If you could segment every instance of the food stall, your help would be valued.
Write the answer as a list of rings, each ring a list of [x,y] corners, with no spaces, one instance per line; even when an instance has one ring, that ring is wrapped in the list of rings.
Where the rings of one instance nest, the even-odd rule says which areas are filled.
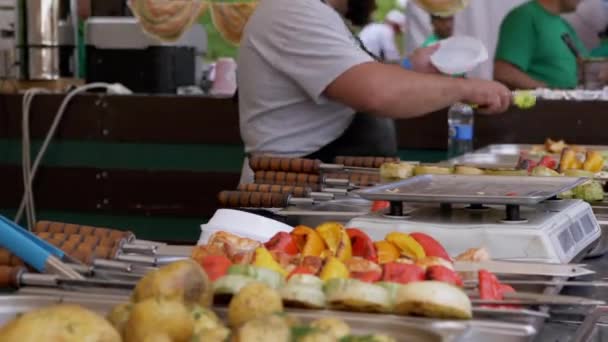
[[[512,110],[501,116],[475,118],[475,152],[446,161],[447,111],[441,111],[422,118],[398,121],[400,158],[340,156],[330,163],[307,159],[288,159],[259,156],[248,159],[256,182],[237,185],[244,155],[239,133],[237,104],[231,97],[165,94],[134,94],[118,84],[104,84],[107,94],[71,90],[68,95],[42,91],[0,95],[0,186],[4,190],[0,207],[0,341],[217,341],[601,341],[607,294],[606,269],[608,244],[603,233],[607,226],[604,188],[608,141],[602,133],[607,102],[602,92],[556,93],[538,90],[535,107]],[[178,53],[192,61],[193,47],[161,43],[135,48],[127,33],[119,45],[105,43],[118,26],[136,30],[135,20],[91,20],[95,60],[111,70],[113,57],[130,55],[126,70],[146,67],[137,61],[143,50],[158,58]],[[222,32],[237,40],[239,32],[216,14],[251,13],[255,3],[188,2],[160,26],[154,17],[156,2],[142,2],[138,20],[165,40],[176,40],[201,10],[211,12]],[[178,69],[173,63],[155,71],[165,76]],[[187,82],[170,85],[172,93],[192,80],[190,63]],[[160,85],[148,80],[127,79],[143,86]],[[99,66],[97,78],[109,73]],[[468,1],[458,1],[458,10]]]

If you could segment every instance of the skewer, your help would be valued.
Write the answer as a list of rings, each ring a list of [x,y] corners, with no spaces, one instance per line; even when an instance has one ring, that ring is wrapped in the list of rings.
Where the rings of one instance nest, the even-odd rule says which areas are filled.
[[[323,163],[319,160],[299,158],[286,158],[263,156],[255,156],[249,159],[249,165],[253,171],[276,171],[302,173],[317,174],[326,171],[340,171],[353,172],[378,173],[380,166],[384,163],[391,161],[399,161],[395,158],[373,157],[344,157],[340,160],[344,163],[329,164]]]
[[[248,184],[242,184],[237,187],[237,191],[248,192],[276,193],[279,194],[290,194],[296,198],[312,198],[315,200],[333,200],[335,197],[333,193],[327,192],[313,192],[310,187],[281,185],[275,184],[265,184],[252,183]]]
[[[56,275],[29,273],[22,267],[14,267],[0,266],[0,287],[19,288],[25,286],[58,287],[67,286],[111,288],[132,290],[135,286],[135,282],[119,281],[112,281],[85,279],[67,279]]]
[[[574,281],[546,280],[548,281],[540,280],[512,280],[507,279],[503,280],[500,280],[501,283],[513,285],[533,285],[554,286],[577,287],[608,287],[608,281]],[[464,280],[465,287],[469,288],[473,288],[477,286],[477,280]]]

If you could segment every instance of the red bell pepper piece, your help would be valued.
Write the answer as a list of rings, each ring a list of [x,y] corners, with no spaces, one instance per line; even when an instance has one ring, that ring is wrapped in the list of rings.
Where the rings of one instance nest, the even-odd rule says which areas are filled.
[[[463,282],[461,277],[454,271],[444,266],[438,265],[434,265],[436,266],[431,266],[427,268],[427,274],[426,272],[427,279],[439,281],[451,284],[459,287],[463,287]]]
[[[502,300],[503,298],[502,294],[500,291],[500,285],[495,275],[490,272],[486,270],[479,270],[478,275],[478,283],[480,299],[487,300]],[[490,307],[495,307],[495,305],[487,305]]]
[[[298,266],[288,275],[287,279],[289,279],[293,276],[299,274],[304,274],[315,275],[315,273],[313,269],[309,267],[305,266]]]
[[[374,201],[372,205],[371,211],[374,212],[378,212],[383,211],[391,206],[389,201]]]
[[[225,256],[219,255],[206,255],[201,261],[201,265],[207,274],[210,280],[214,281],[223,276],[227,274],[228,269],[232,264],[231,260]]]
[[[361,230],[354,228],[347,228],[346,231],[351,241],[352,249],[352,255],[355,256],[361,257],[376,263],[378,262],[378,257],[376,249],[373,242],[369,236]]]
[[[377,271],[368,271],[364,272],[351,272],[350,277],[361,281],[369,283],[373,283],[378,281],[383,278],[382,277],[382,273]]]
[[[418,242],[423,248],[425,252],[426,256],[430,256],[439,257],[451,262],[452,261],[447,252],[441,244],[436,240],[430,236],[426,234],[422,233],[411,233],[410,236]]]
[[[499,291],[502,298],[504,298],[504,294],[507,293],[515,293],[516,291],[512,286],[505,284],[499,284]]]
[[[504,294],[509,293],[515,293],[516,291],[514,288],[509,285],[505,284],[499,284],[499,289],[500,295],[504,300]],[[518,305],[501,305],[503,306],[498,306],[508,309],[513,309],[521,307]]]
[[[267,242],[263,245],[270,251],[281,252],[291,255],[295,255],[299,253],[298,248],[293,238],[289,233],[285,232],[280,232],[276,234]]]
[[[538,165],[548,167],[546,168],[552,169],[556,169],[557,167],[557,161],[551,156],[545,156],[539,161]]]
[[[398,263],[392,262],[384,265],[383,281],[389,282],[393,282],[403,284],[407,284],[413,282],[419,281],[423,281],[426,279],[424,270],[420,267],[416,265],[410,264]]]

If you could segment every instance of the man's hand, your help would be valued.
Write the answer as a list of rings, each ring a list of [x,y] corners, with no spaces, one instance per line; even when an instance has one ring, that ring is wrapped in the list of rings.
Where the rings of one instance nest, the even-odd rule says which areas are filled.
[[[479,106],[478,107],[478,111],[483,114],[495,114],[504,112],[508,109],[512,101],[512,94],[510,90],[502,84],[494,81],[490,81],[474,79],[470,79],[468,80],[463,80],[462,86],[464,87],[464,102]]]
[[[438,74],[439,72],[437,68],[431,63],[430,59],[431,55],[437,51],[439,47],[439,43],[431,46],[423,48],[416,49],[413,53],[409,58],[412,65],[412,69],[417,72],[425,73]]]

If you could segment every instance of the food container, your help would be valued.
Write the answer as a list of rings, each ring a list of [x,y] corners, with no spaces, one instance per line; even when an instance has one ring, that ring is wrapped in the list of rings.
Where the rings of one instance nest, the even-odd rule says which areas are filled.
[[[483,321],[479,320],[467,321],[434,320],[421,318],[340,312],[325,310],[304,310],[288,309],[287,313],[295,317],[304,323],[324,317],[338,317],[344,320],[351,328],[354,334],[362,335],[374,333],[388,334],[400,342],[419,342],[486,341],[516,342],[523,341],[530,341],[536,333],[535,329],[529,325],[511,323],[496,321]],[[114,305],[127,301],[127,297],[104,295],[93,296],[76,292],[65,292],[55,291],[53,295],[10,295],[0,296],[0,326],[19,314],[47,306],[63,303],[77,304],[103,315],[107,314]],[[217,308],[216,311],[220,317],[225,317],[227,308]]]
[[[292,227],[277,221],[261,216],[238,210],[226,209],[221,209],[216,211],[213,217],[205,224],[201,225],[201,236],[199,240],[198,245],[206,244],[209,239],[215,232],[224,231],[240,236],[260,241],[267,241],[278,232],[291,232]]]

